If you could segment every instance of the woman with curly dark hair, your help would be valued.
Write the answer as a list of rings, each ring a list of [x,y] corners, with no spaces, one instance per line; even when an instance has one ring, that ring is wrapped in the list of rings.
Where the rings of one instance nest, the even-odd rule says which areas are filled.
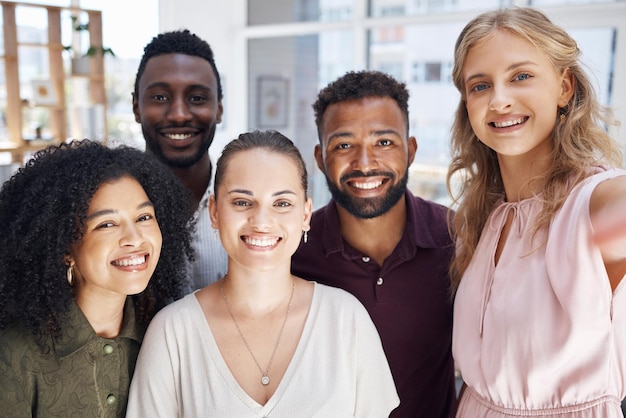
[[[180,203],[189,201],[186,191],[170,171],[148,155],[128,147],[109,148],[96,142],[85,140],[50,147],[39,152],[0,189],[0,365],[0,407],[4,416],[82,416],[121,417],[125,415],[128,390],[140,344],[147,325],[158,309],[168,302],[180,298],[188,263],[192,256],[189,219],[191,211]]]

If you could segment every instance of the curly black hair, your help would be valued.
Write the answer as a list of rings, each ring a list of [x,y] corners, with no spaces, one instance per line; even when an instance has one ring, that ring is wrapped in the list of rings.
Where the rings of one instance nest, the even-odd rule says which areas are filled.
[[[138,321],[147,324],[159,308],[168,302],[181,297],[189,263],[193,256],[191,237],[193,225],[189,222],[192,211],[188,192],[171,171],[151,156],[136,149],[124,146],[111,148],[89,139],[51,146],[38,152],[4,184],[0,192],[0,329],[4,329],[13,323],[17,323],[41,335],[59,336],[62,324],[60,319],[68,311],[73,299],[73,292],[66,279],[67,267],[64,258],[73,244],[81,241],[84,230],[86,214],[92,197],[102,184],[126,176],[134,177],[142,186],[153,205],[162,236],[162,250],[156,269],[146,289],[141,294],[133,296]]]
[[[134,90],[135,97],[139,96],[138,88],[140,79],[144,72],[148,61],[153,57],[165,54],[183,54],[202,58],[209,62],[212,68],[217,81],[217,95],[218,101],[222,101],[223,97],[222,87],[219,73],[214,60],[214,54],[208,43],[186,29],[182,30],[162,33],[156,36],[145,46],[143,55],[141,59],[135,79]]]
[[[314,111],[316,125],[320,142],[323,146],[321,137],[322,127],[322,120],[327,107],[335,103],[372,97],[389,97],[396,101],[405,119],[408,135],[409,125],[409,117],[408,104],[409,94],[405,83],[399,82],[389,75],[379,71],[354,71],[348,72],[328,85],[319,92],[317,99],[312,106]]]

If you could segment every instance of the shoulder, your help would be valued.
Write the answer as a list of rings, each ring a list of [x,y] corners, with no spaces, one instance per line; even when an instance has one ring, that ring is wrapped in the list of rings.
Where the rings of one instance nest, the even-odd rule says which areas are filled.
[[[181,299],[175,301],[166,306],[159,311],[152,320],[148,330],[158,327],[175,329],[179,326],[185,323],[194,321],[198,312],[199,307],[194,294],[192,293],[185,296]]]
[[[407,206],[411,212],[423,218],[432,219],[438,221],[446,221],[447,218],[452,211],[447,207],[438,203],[424,199],[418,196],[412,195],[414,194],[407,190],[406,194]]]
[[[352,294],[345,290],[335,287],[326,285],[316,282],[315,285],[315,290],[319,295],[323,309],[338,311],[344,311],[348,310],[358,315],[364,314],[369,315],[359,300]]]
[[[28,364],[32,365],[38,362],[33,359],[41,357],[44,353],[42,347],[48,347],[51,353],[55,349],[47,338],[41,347],[37,344],[36,335],[31,331],[22,327],[15,326],[11,326],[0,332],[0,363],[6,364],[15,369],[21,368],[23,366]]]
[[[414,238],[419,245],[426,247],[441,248],[446,248],[449,252],[453,242],[450,233],[450,227],[449,223],[454,215],[454,212],[449,208],[443,205],[415,196],[409,191],[405,193],[407,208],[407,226],[408,230],[413,232]]]

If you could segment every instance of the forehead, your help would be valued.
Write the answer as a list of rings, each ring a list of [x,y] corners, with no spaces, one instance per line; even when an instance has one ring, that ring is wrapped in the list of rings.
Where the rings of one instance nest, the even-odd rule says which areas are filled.
[[[377,131],[392,130],[399,133],[404,139],[406,132],[406,121],[403,113],[395,100],[390,97],[368,97],[360,99],[344,101],[329,105],[324,113],[322,120],[322,132],[325,140],[331,135],[339,133],[350,133],[355,134],[364,130],[372,132]]]
[[[299,167],[291,157],[281,153],[260,148],[255,148],[237,152],[231,156],[230,160],[227,164],[223,179],[223,184],[238,184],[245,183],[268,184],[276,185],[276,188],[283,188],[287,185],[296,185],[300,184],[300,178]]]
[[[541,65],[546,65],[551,66],[548,56],[528,40],[519,35],[506,30],[496,30],[470,48],[469,48],[463,68],[465,73],[478,69],[484,71],[501,67],[507,67],[513,63],[530,62]]]
[[[95,192],[89,204],[89,211],[92,211],[101,206],[115,206],[122,202],[133,201],[143,201],[147,200],[147,196],[142,186],[135,178],[128,176],[124,176],[120,178],[102,183]]]
[[[201,84],[213,87],[217,87],[217,79],[212,67],[208,61],[200,57],[177,53],[170,53],[155,56],[149,59],[146,64],[144,71],[139,81],[139,88],[141,89],[156,83],[175,84]]]

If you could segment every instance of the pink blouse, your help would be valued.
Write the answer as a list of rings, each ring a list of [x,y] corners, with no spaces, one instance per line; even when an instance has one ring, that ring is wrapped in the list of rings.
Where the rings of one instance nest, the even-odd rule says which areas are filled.
[[[623,281],[613,293],[599,250],[590,241],[592,229],[589,212],[589,201],[594,188],[604,180],[626,174],[625,170],[611,169],[591,176],[575,187],[551,223],[548,233],[540,230],[532,240],[533,222],[541,208],[541,201],[535,198],[513,203],[502,202],[491,214],[484,229],[474,257],[463,277],[455,300],[453,340],[453,355],[468,387],[461,401],[456,417],[489,418],[509,416],[547,416],[560,413],[559,417],[623,417],[620,406],[621,399],[626,395],[626,292]],[[512,227],[497,265],[494,260],[497,243],[509,212],[513,214]]]

